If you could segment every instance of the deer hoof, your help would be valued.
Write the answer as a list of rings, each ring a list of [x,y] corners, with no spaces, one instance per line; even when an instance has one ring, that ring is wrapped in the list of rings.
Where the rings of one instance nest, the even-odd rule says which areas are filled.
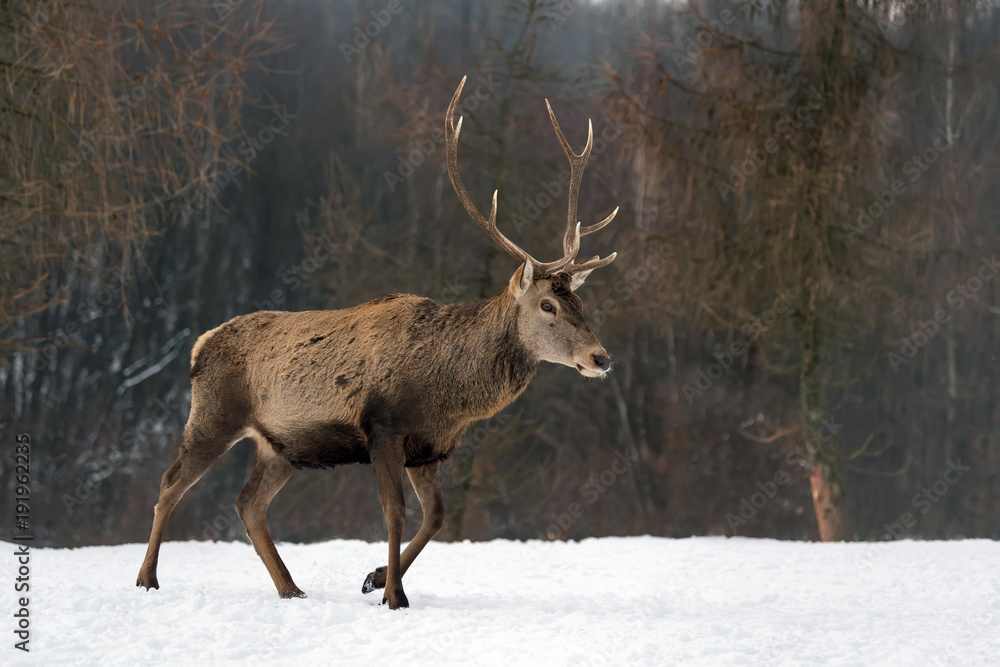
[[[367,594],[372,592],[377,589],[381,589],[385,587],[386,579],[386,566],[376,568],[376,570],[368,574],[362,588],[362,593]]]
[[[388,603],[389,609],[392,610],[403,608],[408,608],[409,606],[408,600],[404,592],[401,589],[395,597],[395,601],[390,601],[387,595],[383,597],[382,602],[383,605]]]
[[[306,593],[301,590],[297,587],[292,588],[293,589],[279,594],[282,599],[307,598]]]
[[[146,590],[153,589],[159,589],[157,578],[155,576],[151,577],[141,575],[137,578],[136,585],[138,587],[145,587]]]

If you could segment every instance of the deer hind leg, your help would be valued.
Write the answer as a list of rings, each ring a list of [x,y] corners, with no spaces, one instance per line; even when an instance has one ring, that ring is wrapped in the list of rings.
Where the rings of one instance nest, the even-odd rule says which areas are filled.
[[[158,500],[154,508],[154,520],[146,554],[135,585],[159,589],[156,573],[159,551],[170,515],[186,491],[198,481],[234,444],[245,436],[244,428],[232,424],[222,425],[192,425],[188,422],[178,458],[163,475]]]
[[[440,474],[440,461],[406,470],[419,500],[423,514],[423,519],[419,530],[403,552],[400,558],[401,577],[405,574],[417,556],[431,539],[439,533],[444,523],[444,510]],[[362,593],[369,593],[376,589],[384,588],[386,582],[387,566],[383,566],[368,574],[362,589]]]
[[[382,602],[388,604],[390,609],[404,608],[409,606],[401,581],[402,574],[400,556],[400,546],[402,530],[405,519],[405,501],[402,488],[402,473],[404,469],[405,456],[402,445],[402,438],[391,434],[376,426],[369,435],[369,449],[388,529],[388,563],[385,569],[386,573],[385,592]]]
[[[247,534],[271,577],[281,598],[303,598],[307,595],[296,586],[278,553],[267,528],[266,513],[270,502],[287,481],[293,472],[293,466],[286,460],[274,452],[273,448],[263,438],[257,437],[256,464],[245,486],[239,495],[236,504],[237,512],[246,527]]]

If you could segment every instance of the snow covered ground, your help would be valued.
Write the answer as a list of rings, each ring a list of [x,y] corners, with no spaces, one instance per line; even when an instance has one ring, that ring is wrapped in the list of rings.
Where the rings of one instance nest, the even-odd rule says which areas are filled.
[[[251,545],[240,543],[167,542],[161,550],[158,591],[138,590],[134,584],[145,545],[31,550],[31,654],[13,650],[13,545],[1,544],[6,626],[0,664],[173,664],[410,664],[471,663],[482,665],[1000,665],[1000,543],[984,541],[819,544],[736,538],[672,539],[637,537],[590,539],[578,543],[546,542],[430,543],[403,581],[411,608],[394,612],[378,605],[381,594],[361,595],[365,574],[385,561],[385,545],[353,541],[279,545],[280,553],[308,599],[280,600]]]

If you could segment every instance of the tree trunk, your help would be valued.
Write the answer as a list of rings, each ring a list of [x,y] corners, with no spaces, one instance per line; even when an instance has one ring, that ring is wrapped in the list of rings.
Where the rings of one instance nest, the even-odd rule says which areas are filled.
[[[813,500],[821,541],[825,542],[838,541],[847,541],[848,537],[845,517],[842,509],[843,489],[842,484],[832,479],[831,471],[828,466],[822,464],[813,467],[810,476],[810,481]]]
[[[823,408],[821,382],[819,374],[820,334],[816,316],[816,296],[814,292],[809,298],[803,313],[798,316],[801,357],[801,366],[799,383],[800,405],[804,443],[811,469],[810,482],[817,524],[822,541],[845,541],[848,535],[846,518],[843,511],[844,485],[838,469],[839,451],[839,439],[835,436],[839,429]]]

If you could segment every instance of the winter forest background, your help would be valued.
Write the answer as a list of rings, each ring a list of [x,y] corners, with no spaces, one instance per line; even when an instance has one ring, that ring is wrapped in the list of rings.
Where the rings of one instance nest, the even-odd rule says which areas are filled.
[[[809,539],[1000,538],[1000,263],[1000,107],[1000,8],[994,1],[641,1],[228,1],[199,3],[49,0],[0,4],[0,147],[0,360],[1,514],[12,517],[14,433],[31,434],[34,532],[36,545],[67,546],[146,541],[161,475],[175,457],[189,404],[188,360],[195,337],[234,316],[260,309],[342,308],[391,292],[410,292],[446,302],[489,296],[501,290],[516,267],[464,213],[446,177],[442,129],[446,105],[463,74],[461,174],[481,211],[499,188],[498,226],[535,256],[555,256],[566,203],[558,178],[567,163],[543,107],[549,98],[573,147],[582,148],[589,116],[596,140],[579,206],[585,226],[622,206],[614,224],[584,242],[583,257],[618,250],[618,261],[593,275],[581,292],[591,324],[616,363],[608,381],[586,381],[567,368],[544,365],[521,400],[476,428],[445,467],[446,526],[439,539],[566,538],[612,535],[741,535]],[[271,533],[280,541],[386,537],[371,468],[298,471],[270,508]],[[252,467],[252,447],[242,443],[204,477],[174,512],[167,539],[247,539],[232,506]],[[406,538],[418,527],[419,506],[409,487]]]

